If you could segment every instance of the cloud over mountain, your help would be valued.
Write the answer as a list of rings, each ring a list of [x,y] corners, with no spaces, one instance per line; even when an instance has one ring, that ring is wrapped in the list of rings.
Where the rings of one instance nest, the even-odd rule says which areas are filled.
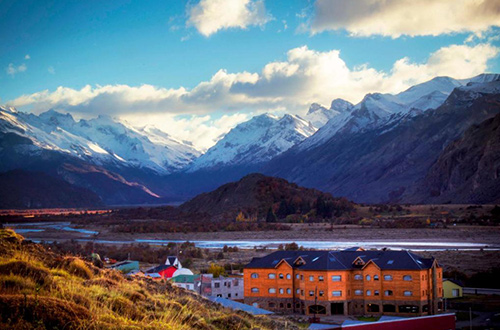
[[[500,26],[500,3],[496,0],[465,0],[461,1],[451,0],[370,0],[349,1],[337,0],[317,0],[314,5],[314,15],[312,19],[310,28],[312,33],[317,33],[329,30],[346,30],[356,36],[380,35],[395,38],[405,35],[412,36],[434,36],[459,32],[467,32],[480,33],[486,31],[493,26]]]
[[[289,50],[285,60],[270,62],[258,73],[245,72],[230,73],[223,69],[217,72],[207,81],[201,82],[192,89],[180,88],[166,88],[149,85],[133,86],[123,85],[85,86],[79,90],[62,86],[51,92],[47,90],[19,97],[6,103],[19,108],[29,108],[36,113],[52,108],[85,117],[105,114],[127,119],[132,123],[143,122],[146,117],[155,117],[156,122],[168,122],[170,127],[179,127],[183,125],[176,125],[175,116],[193,116],[200,120],[210,114],[209,123],[216,118],[226,119],[219,130],[204,129],[205,133],[201,134],[197,129],[203,129],[203,125],[199,126],[187,125],[193,128],[189,135],[200,136],[206,134],[211,137],[203,143],[203,149],[212,145],[220,134],[224,133],[247,117],[231,115],[240,114],[287,111],[292,113],[303,114],[312,102],[327,104],[334,98],[342,98],[357,104],[365,94],[374,92],[395,93],[436,76],[453,76],[459,79],[476,75],[488,71],[488,61],[497,56],[499,49],[491,44],[485,43],[474,45],[454,45],[443,47],[431,54],[425,62],[417,63],[406,57],[397,60],[389,71],[377,70],[367,64],[350,68],[342,58],[339,50],[317,51],[304,46]],[[212,117],[215,112],[218,117]],[[181,137],[193,141],[188,137]]]

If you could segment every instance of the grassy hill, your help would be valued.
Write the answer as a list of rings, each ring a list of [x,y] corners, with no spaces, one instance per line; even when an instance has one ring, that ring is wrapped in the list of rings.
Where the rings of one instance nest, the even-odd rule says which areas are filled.
[[[98,268],[86,261],[71,255],[58,255],[37,244],[27,241],[21,236],[10,230],[0,229],[0,329],[207,329],[284,329],[284,324],[280,319],[265,317],[255,317],[249,314],[225,309],[194,293],[172,286],[168,283],[144,279],[126,279],[117,271]],[[296,328],[288,322],[288,329]]]

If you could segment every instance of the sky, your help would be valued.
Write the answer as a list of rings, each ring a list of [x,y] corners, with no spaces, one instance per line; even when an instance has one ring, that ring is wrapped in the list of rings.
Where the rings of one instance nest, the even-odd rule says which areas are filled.
[[[137,126],[152,124],[174,136],[192,142],[201,149],[206,149],[231,128],[257,114],[268,112],[278,114],[289,113],[304,115],[313,101],[328,107],[333,98],[343,98],[357,104],[367,92],[397,93],[415,84],[443,75],[459,79],[471,77],[484,72],[500,72],[500,0],[189,0],[116,0],[112,1],[72,0],[1,0],[0,6],[0,104],[14,106],[22,111],[40,113],[50,109],[71,113],[77,118],[108,115]]]

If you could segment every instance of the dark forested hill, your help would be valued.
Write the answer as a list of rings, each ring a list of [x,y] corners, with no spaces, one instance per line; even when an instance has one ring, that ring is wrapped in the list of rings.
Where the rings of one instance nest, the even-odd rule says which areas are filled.
[[[339,216],[346,212],[352,211],[354,204],[343,198],[335,198],[330,194],[314,189],[304,188],[280,178],[268,177],[261,174],[249,174],[237,182],[233,182],[223,185],[211,192],[201,194],[183,204],[179,208],[181,212],[207,214],[214,217],[220,216],[229,217],[236,217],[241,211],[244,218],[265,219],[271,222],[276,218],[282,219],[288,216],[323,217]]]

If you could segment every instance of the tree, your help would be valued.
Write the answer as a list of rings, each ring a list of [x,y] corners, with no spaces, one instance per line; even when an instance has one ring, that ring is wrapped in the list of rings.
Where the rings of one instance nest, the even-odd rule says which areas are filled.
[[[289,213],[288,212],[288,207],[287,202],[283,199],[282,199],[279,206],[277,213],[277,216],[281,219],[285,218]]]
[[[297,243],[293,242],[285,245],[285,250],[291,251],[295,251],[299,250],[299,247]]]
[[[240,211],[236,218],[236,222],[242,222],[246,221],[246,219],[243,213]]]
[[[225,274],[225,268],[222,266],[216,264],[212,262],[208,270],[208,273],[213,274],[214,279],[215,278]]]
[[[277,222],[277,217],[272,208],[273,207],[269,207],[266,218],[266,222],[269,223],[273,223]]]

